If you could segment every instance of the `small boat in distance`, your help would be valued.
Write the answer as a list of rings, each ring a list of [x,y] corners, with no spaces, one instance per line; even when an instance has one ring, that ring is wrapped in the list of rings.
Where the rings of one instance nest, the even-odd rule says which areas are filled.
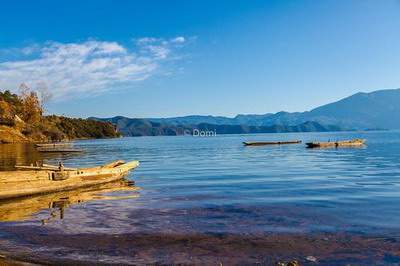
[[[73,143],[67,142],[56,142],[52,143],[39,143],[35,144],[37,151],[41,152],[52,153],[70,153],[83,152],[83,150],[82,149],[78,149],[73,147]]]
[[[83,152],[83,150],[81,149],[74,148],[70,147],[66,147],[63,146],[59,147],[39,147],[38,146],[37,151],[42,152],[59,153],[66,153],[79,152]]]
[[[365,139],[352,139],[354,140],[349,140],[330,142],[332,141],[326,142],[312,142],[306,143],[308,149],[309,148],[323,148],[336,147],[334,148],[341,147],[359,147],[364,145],[365,143]]]
[[[256,146],[273,145],[279,145],[294,144],[298,144],[303,142],[300,140],[295,140],[293,141],[284,141],[266,142],[244,142],[242,143],[246,146]]]
[[[139,166],[139,161],[126,162],[122,161],[116,161],[105,165],[87,168],[69,168],[65,167],[61,164],[58,166],[48,165],[32,166],[15,166],[16,171],[0,171],[0,200],[14,198],[71,190],[98,185],[120,180],[133,169]]]
[[[69,142],[54,142],[52,143],[36,143],[35,146],[38,147],[48,148],[65,147],[71,147],[73,144]]]

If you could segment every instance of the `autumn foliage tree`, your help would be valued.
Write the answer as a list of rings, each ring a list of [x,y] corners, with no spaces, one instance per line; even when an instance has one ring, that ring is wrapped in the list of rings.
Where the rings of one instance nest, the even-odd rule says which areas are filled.
[[[19,97],[22,104],[22,109],[20,114],[20,118],[27,123],[32,125],[36,125],[40,123],[42,118],[43,112],[42,105],[40,101],[36,92],[31,90],[24,84],[22,84],[20,88],[20,93]]]

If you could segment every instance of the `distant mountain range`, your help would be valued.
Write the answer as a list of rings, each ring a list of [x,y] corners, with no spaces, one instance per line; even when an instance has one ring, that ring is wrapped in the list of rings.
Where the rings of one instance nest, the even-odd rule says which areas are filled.
[[[343,130],[339,127],[335,126],[324,126],[316,122],[308,122],[293,126],[273,125],[275,126],[258,126],[236,125],[220,125],[204,123],[193,125],[176,125],[154,122],[147,119],[135,119],[118,116],[111,118],[90,118],[93,119],[110,122],[114,124],[123,136],[151,136],[166,135],[170,136],[181,135],[196,135],[196,130],[204,132],[214,132],[217,134],[237,134],[260,133],[270,133],[293,132],[315,132],[338,131]]]
[[[128,136],[159,135],[181,135],[188,131],[195,129],[204,130],[216,130],[218,134],[230,134],[286,132],[334,131],[347,130],[388,129],[400,129],[400,89],[382,90],[369,93],[358,93],[344,99],[314,109],[306,112],[296,112],[292,113],[286,112],[271,113],[259,115],[238,115],[233,118],[218,116],[204,116],[196,115],[180,117],[138,119],[119,116],[111,118],[90,118],[92,119],[112,122],[123,135]]]
[[[213,124],[236,125],[268,126],[275,125],[296,125],[310,121],[314,121],[324,125],[336,125],[344,128],[359,129],[375,128],[396,129],[400,129],[400,89],[382,90],[369,93],[358,93],[344,99],[314,109],[306,112],[297,112],[291,113],[282,111],[274,114],[269,113],[261,115],[238,115],[232,118],[217,116],[197,116],[199,115],[190,116],[167,118],[150,118],[149,120],[155,122],[176,125],[207,123]]]

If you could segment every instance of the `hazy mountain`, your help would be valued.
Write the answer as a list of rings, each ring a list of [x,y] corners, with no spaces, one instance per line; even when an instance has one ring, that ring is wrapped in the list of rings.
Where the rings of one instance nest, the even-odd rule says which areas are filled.
[[[308,113],[305,113],[305,119],[309,120],[311,117],[313,121],[317,121],[335,124],[345,126],[351,126],[359,128],[377,128],[400,129],[400,89],[396,89],[394,90],[383,90],[370,93],[358,93],[349,97],[334,103],[328,104],[314,109]]]
[[[215,116],[207,115],[209,116],[195,115],[192,115],[188,116],[179,117],[165,118],[149,118],[150,121],[160,123],[172,125],[192,125],[194,124],[205,123],[223,125],[235,125],[239,124],[236,120],[231,118],[219,116]]]
[[[310,121],[315,121],[325,125],[337,125],[343,128],[363,129],[370,128],[400,129],[400,89],[393,90],[382,90],[369,93],[358,93],[344,99],[314,109],[310,111],[293,113],[285,112],[279,112],[275,114],[255,115],[238,115],[232,118],[217,116],[190,116],[158,119],[154,118],[148,119],[152,121],[176,125],[180,125],[206,123],[221,125],[242,125],[261,126],[284,125],[296,125]]]
[[[218,116],[203,116],[197,115],[180,117],[166,118],[132,119],[124,117],[118,117],[102,119],[94,118],[98,120],[109,121],[115,124],[120,132],[126,136],[159,135],[180,135],[184,134],[185,130],[192,130],[195,128],[202,130],[217,130],[217,134],[244,133],[292,132],[327,131],[336,131],[350,129],[369,129],[373,128],[390,129],[400,129],[400,89],[393,90],[384,90],[367,93],[358,93],[333,103],[321,106],[310,111],[293,113],[285,112],[279,112],[274,114],[254,115],[238,115],[233,118]]]
[[[169,135],[183,135],[186,129],[190,129],[183,126],[179,126],[154,122],[147,119],[141,119],[129,118],[121,116],[110,118],[89,118],[95,120],[107,121],[113,123],[116,127],[119,133],[120,133],[124,136],[146,136]]]
[[[240,134],[263,133],[277,133],[300,132],[318,132],[339,131],[344,130],[338,126],[328,125],[322,125],[317,122],[306,122],[301,124],[292,126],[288,125],[259,126],[235,125],[215,125],[202,123],[193,127],[203,131],[214,131],[218,134]]]
[[[111,118],[89,118],[91,119],[111,122],[116,125],[118,131],[125,136],[148,136],[167,135],[171,136],[176,135],[193,134],[194,130],[217,132],[217,134],[236,134],[259,133],[272,133],[295,132],[315,132],[338,131],[343,130],[339,127],[322,125],[316,122],[308,122],[293,126],[276,125],[272,126],[258,126],[236,125],[219,125],[206,123],[202,123],[195,125],[176,125],[154,122],[147,119],[137,119],[119,116]]]

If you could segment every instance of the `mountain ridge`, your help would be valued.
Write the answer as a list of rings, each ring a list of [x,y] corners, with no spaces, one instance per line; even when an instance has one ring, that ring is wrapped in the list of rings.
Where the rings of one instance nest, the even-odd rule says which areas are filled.
[[[323,124],[332,124],[347,128],[363,129],[370,128],[400,129],[400,96],[400,88],[397,89],[389,89],[374,91],[368,93],[360,92],[331,103],[314,108],[309,111],[299,112],[291,112],[281,111],[276,113],[258,114],[239,114],[232,118],[221,116],[214,116],[208,115],[204,116],[198,115],[192,115],[179,117],[163,118],[147,118],[152,121],[176,125],[207,123],[217,124],[236,125],[268,126],[275,125],[296,125],[310,121],[314,121]],[[388,119],[391,115],[395,115],[392,119]]]
[[[292,126],[275,125],[271,126],[258,126],[236,125],[220,125],[205,123],[182,125],[172,125],[151,121],[147,119],[129,118],[121,116],[117,116],[112,118],[87,118],[90,119],[98,120],[106,122],[110,122],[115,125],[119,133],[120,133],[124,136],[154,136],[165,135],[169,136],[188,135],[195,135],[195,131],[201,132],[213,135],[218,134],[239,134],[262,133],[277,133],[300,132],[316,132],[339,131],[343,131],[342,128],[332,125],[322,125],[316,122],[306,122],[298,125]]]
[[[194,128],[205,130],[214,129],[218,129],[220,134],[241,133],[293,132],[293,130],[302,130],[302,132],[315,131],[330,131],[380,129],[400,129],[400,89],[389,89],[387,90],[380,90],[368,93],[360,92],[334,102],[317,107],[309,111],[293,113],[282,111],[276,113],[258,114],[239,114],[234,117],[230,117],[206,115],[192,115],[179,117],[161,118],[129,118],[121,116],[110,118],[90,118],[95,120],[108,121],[114,123],[119,131],[124,135],[179,135],[185,130],[190,130]]]

